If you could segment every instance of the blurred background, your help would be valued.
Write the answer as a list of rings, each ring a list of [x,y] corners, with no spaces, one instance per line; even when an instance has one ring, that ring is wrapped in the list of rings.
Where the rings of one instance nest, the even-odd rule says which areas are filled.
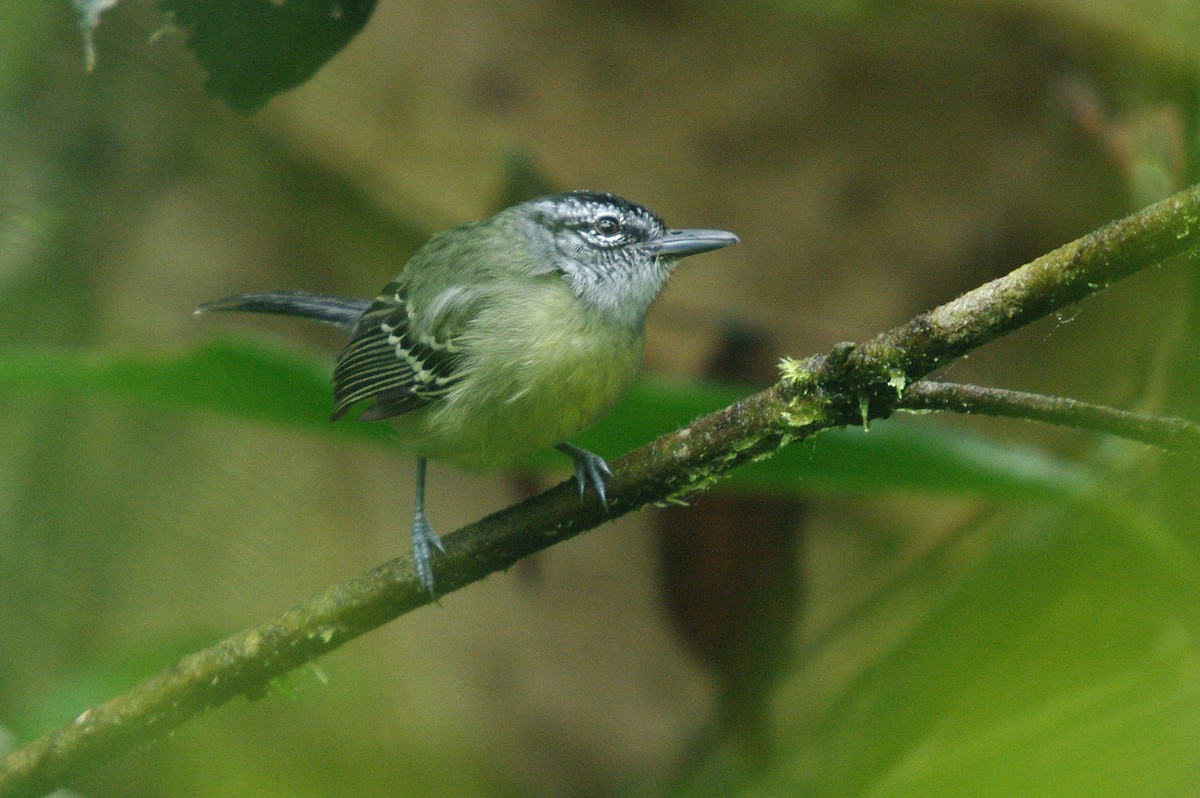
[[[330,364],[342,342],[333,330],[265,317],[193,318],[197,303],[241,291],[291,288],[372,297],[430,232],[486,215],[533,192],[579,188],[613,191],[650,206],[672,225],[736,230],[741,245],[683,265],[650,315],[646,371],[673,380],[713,379],[754,389],[775,381],[775,361],[873,335],[1195,180],[1200,4],[1178,0],[955,2],[461,2],[381,1],[359,35],[304,84],[243,115],[205,93],[206,72],[152,2],[128,0],[107,11],[94,32],[96,68],[88,73],[79,15],[66,1],[5,0],[0,13],[0,718],[14,745],[39,735],[191,652],[407,550],[413,473],[410,456],[310,431],[153,402],[118,401],[88,383],[51,385],[2,375],[13,358],[45,352],[177,359],[217,338],[254,342]],[[238,700],[72,785],[83,796],[711,795],[1195,795],[1200,788],[1200,594],[1195,457],[1019,422],[922,416],[850,431],[854,441],[909,430],[892,456],[865,451],[829,480],[707,494],[685,510],[650,509],[604,526],[367,635],[287,679],[260,701]],[[951,380],[1060,394],[1147,412],[1198,417],[1197,281],[1192,261],[1149,271],[1076,308],[998,341],[945,371]],[[431,466],[429,512],[442,534],[569,475],[565,460],[544,472],[490,476]],[[950,477],[920,472],[931,459]]]

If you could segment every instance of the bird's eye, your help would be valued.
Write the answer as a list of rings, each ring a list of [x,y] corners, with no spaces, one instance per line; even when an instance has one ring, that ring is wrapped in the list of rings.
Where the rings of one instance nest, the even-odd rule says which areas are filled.
[[[606,236],[613,236],[621,232],[621,226],[620,222],[616,217],[610,216],[601,216],[594,224],[595,230],[599,233]]]

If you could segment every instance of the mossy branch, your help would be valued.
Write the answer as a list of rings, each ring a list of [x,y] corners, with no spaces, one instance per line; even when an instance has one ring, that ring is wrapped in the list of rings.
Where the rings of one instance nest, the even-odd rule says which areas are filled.
[[[1019,391],[920,380],[906,389],[897,408],[909,410],[935,410],[1023,419],[1105,433],[1170,450],[1200,451],[1200,425],[1182,418],[1152,416],[1079,401],[1064,397],[1049,396]]]
[[[608,513],[593,501],[580,502],[573,482],[563,484],[446,536],[446,553],[435,561],[440,590],[448,593],[508,567],[520,559],[647,504],[674,500],[710,485],[730,469],[825,429],[887,417],[914,395],[914,384],[938,367],[1010,331],[1100,291],[1124,277],[1200,245],[1200,187],[1193,187],[1149,208],[1111,224],[858,346],[842,343],[828,353],[784,364],[784,379],[776,385],[654,441],[615,462]],[[0,759],[0,796],[39,796],[239,695],[261,696],[270,681],[431,600],[418,583],[408,557],[401,557],[300,604],[277,619],[194,654],[125,693],[82,713],[75,720]]]

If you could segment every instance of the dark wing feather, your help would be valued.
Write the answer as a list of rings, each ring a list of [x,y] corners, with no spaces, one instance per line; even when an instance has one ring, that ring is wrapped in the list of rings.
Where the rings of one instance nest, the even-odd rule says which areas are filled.
[[[354,329],[351,340],[340,355],[333,376],[335,407],[331,419],[336,421],[358,403],[374,398],[375,403],[360,415],[361,420],[379,420],[403,414],[424,407],[447,392],[458,379],[455,368],[459,353],[453,343],[415,334],[410,328],[410,317],[403,283],[396,281],[387,286],[361,317]]]

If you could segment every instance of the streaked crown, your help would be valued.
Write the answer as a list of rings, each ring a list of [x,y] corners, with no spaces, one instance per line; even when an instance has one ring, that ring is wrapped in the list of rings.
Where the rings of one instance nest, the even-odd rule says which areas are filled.
[[[613,194],[587,191],[574,191],[541,198],[529,203],[533,217],[569,249],[580,248],[592,248],[602,251],[612,251],[654,239],[662,235],[667,228],[662,219],[647,208]]]

